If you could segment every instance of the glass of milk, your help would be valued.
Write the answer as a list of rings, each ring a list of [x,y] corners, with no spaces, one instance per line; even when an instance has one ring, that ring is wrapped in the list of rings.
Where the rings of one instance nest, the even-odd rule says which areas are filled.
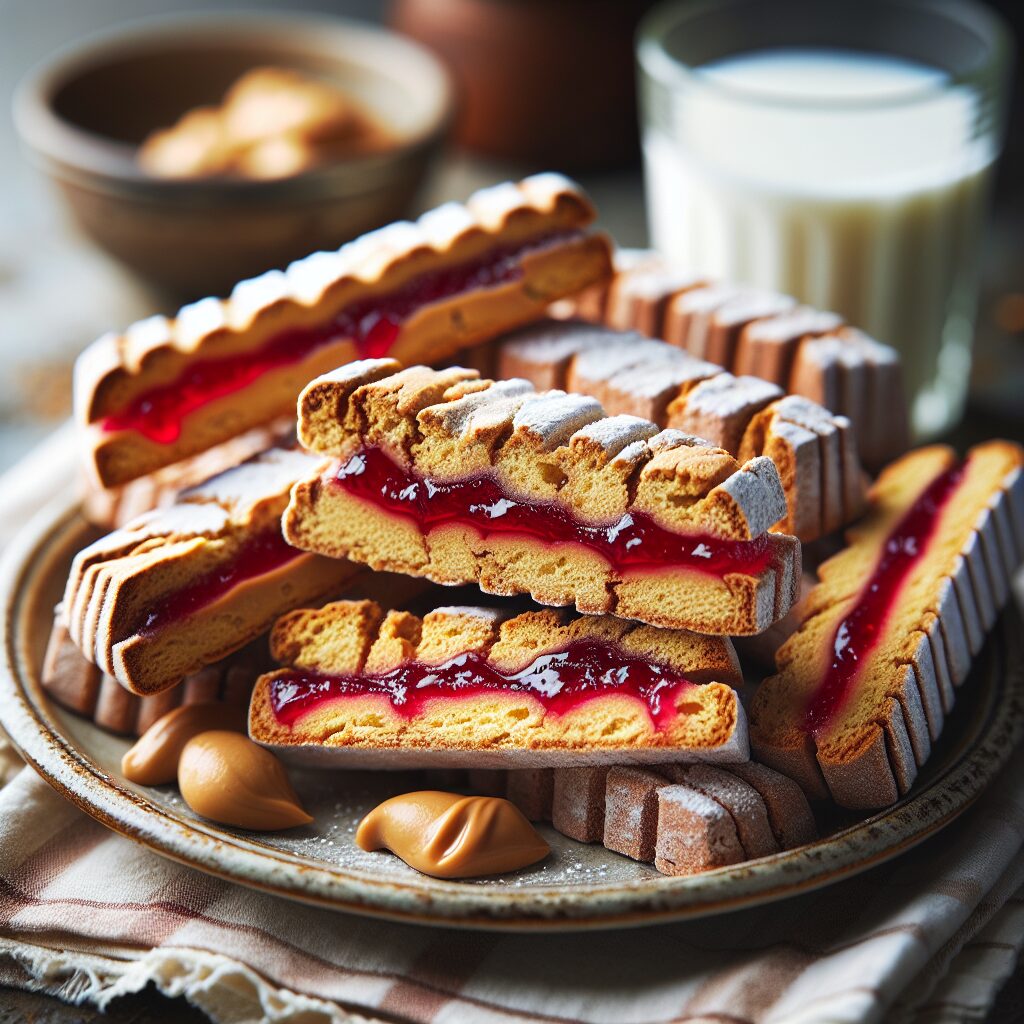
[[[685,271],[786,292],[811,305],[834,312],[901,352],[915,433],[922,438],[940,433],[959,418],[966,393],[976,301],[979,246],[991,175],[1002,142],[1006,88],[1012,56],[1008,33],[994,12],[968,0],[691,0],[659,6],[642,24],[638,46],[648,211],[653,245]]]

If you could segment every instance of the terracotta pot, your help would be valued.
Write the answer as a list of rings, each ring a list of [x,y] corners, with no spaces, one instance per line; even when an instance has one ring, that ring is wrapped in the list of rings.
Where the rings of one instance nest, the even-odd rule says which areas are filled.
[[[620,164],[637,154],[633,43],[635,26],[650,3],[608,0],[394,0],[391,24],[437,52],[452,71],[459,96],[455,135],[462,146],[487,155],[529,163],[536,166],[573,170]]]

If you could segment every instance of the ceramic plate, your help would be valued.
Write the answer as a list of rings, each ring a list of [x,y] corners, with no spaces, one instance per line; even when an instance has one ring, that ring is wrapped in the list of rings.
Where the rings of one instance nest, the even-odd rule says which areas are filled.
[[[282,834],[256,834],[222,828],[195,817],[172,787],[144,788],[125,782],[118,767],[128,743],[53,705],[40,688],[39,673],[55,602],[61,593],[70,557],[91,535],[76,506],[67,502],[44,511],[12,544],[0,569],[0,591],[5,595],[4,668],[0,682],[0,720],[25,757],[50,784],[104,824],[162,854],[201,870],[251,887],[328,908],[419,922],[493,928],[548,928],[615,927],[712,914],[777,899],[837,881],[902,852],[948,824],[970,804],[997,773],[1024,730],[1024,685],[1018,612],[1005,614],[962,692],[961,700],[916,787],[900,804],[862,821],[836,822],[828,838],[795,850],[686,878],[671,878],[599,847],[580,844],[542,828],[554,851],[544,863],[514,874],[466,882],[445,882],[419,875],[388,854],[360,852],[352,838],[357,821],[378,800],[413,784],[392,774],[293,772],[293,781],[316,824]]]

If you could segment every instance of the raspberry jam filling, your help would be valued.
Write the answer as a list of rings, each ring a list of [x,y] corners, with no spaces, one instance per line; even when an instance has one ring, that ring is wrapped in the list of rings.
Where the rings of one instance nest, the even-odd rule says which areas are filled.
[[[231,561],[194,579],[182,589],[162,599],[159,605],[151,609],[136,629],[136,633],[150,634],[180,621],[217,600],[239,585],[280,568],[304,553],[286,543],[278,528],[256,535],[244,543]]]
[[[260,348],[225,357],[202,360],[189,367],[170,383],[145,391],[123,409],[102,419],[103,431],[134,430],[156,443],[171,443],[179,437],[183,418],[213,400],[242,390],[267,372],[302,360],[316,350],[337,340],[350,339],[355,345],[361,358],[382,357],[391,349],[405,321],[425,306],[474,291],[503,285],[523,277],[522,258],[533,252],[582,235],[578,232],[550,232],[526,242],[494,248],[481,257],[456,265],[419,274],[405,285],[386,294],[373,296],[349,304],[330,320],[315,326],[284,330],[270,337]]]
[[[398,715],[408,720],[422,713],[426,702],[439,698],[471,697],[495,692],[524,693],[539,701],[547,714],[562,715],[590,700],[614,693],[627,695],[643,704],[656,730],[665,730],[678,713],[687,713],[687,706],[678,706],[678,697],[694,684],[673,670],[628,653],[607,642],[585,639],[571,642],[564,651],[541,655],[522,671],[505,674],[476,652],[468,652],[436,667],[412,661],[383,674],[324,675],[306,670],[283,671],[270,684],[270,705],[278,721],[289,726],[322,703],[343,697],[384,696]]]
[[[804,731],[816,734],[827,729],[852,693],[861,667],[881,639],[887,618],[897,603],[901,590],[925,554],[937,527],[940,514],[962,481],[967,468],[965,463],[955,466],[936,477],[910,507],[886,540],[876,566],[864,586],[857,602],[839,623],[833,635],[831,663],[805,710],[803,725]]]
[[[727,541],[704,534],[679,534],[660,526],[644,513],[629,512],[613,525],[593,525],[578,520],[570,509],[561,503],[511,499],[491,475],[481,475],[458,481],[433,481],[401,468],[380,448],[370,447],[353,456],[336,471],[336,485],[355,496],[394,514],[412,518],[424,532],[446,524],[470,525],[485,536],[522,535],[547,544],[574,543],[593,549],[617,570],[633,572],[685,568],[720,577],[734,572],[757,576],[770,567],[773,558],[767,534],[750,541]]]

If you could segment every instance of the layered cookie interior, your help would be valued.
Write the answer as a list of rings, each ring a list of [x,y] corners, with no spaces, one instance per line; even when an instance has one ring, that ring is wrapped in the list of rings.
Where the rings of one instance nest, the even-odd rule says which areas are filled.
[[[412,222],[400,222],[361,238],[332,253],[320,253],[236,286],[228,300],[209,298],[181,309],[174,319],[158,316],[136,323],[123,334],[103,336],[83,353],[76,366],[75,399],[78,418],[88,427],[88,461],[100,484],[108,488],[150,473],[291,411],[301,387],[317,374],[352,358],[390,353],[402,359],[435,361],[541,315],[548,303],[607,276],[611,269],[608,240],[585,231],[594,214],[591,205],[570,181],[548,173],[477,192],[465,205],[447,204]]]
[[[298,451],[271,450],[190,490],[174,505],[147,513],[78,552],[72,564],[62,608],[69,637],[88,659],[134,693],[147,694],[167,689],[195,671],[221,659],[264,632],[281,612],[334,592],[359,569],[351,563],[314,556],[290,546],[281,534],[280,519],[294,481],[322,464],[322,460]]]
[[[778,673],[761,684],[751,706],[752,740],[760,758],[799,780],[809,793],[854,809],[888,806],[909,789],[953,706],[955,692],[1009,594],[1011,573],[1024,557],[1024,450],[1008,441],[989,441],[972,449],[963,461],[943,445],[920,449],[889,465],[874,485],[868,517],[847,533],[847,547],[819,567],[820,581],[804,603],[802,624],[777,652]]]
[[[851,421],[802,396],[785,394],[778,385],[754,376],[734,376],[723,368],[662,341],[578,321],[547,320],[520,330],[496,342],[498,375],[502,377],[524,377],[540,388],[560,388],[596,397],[608,413],[635,415],[709,440],[743,461],[763,454],[771,457],[779,469],[787,499],[787,515],[774,529],[811,542],[853,521],[863,510],[865,487]]]
[[[300,441],[310,450],[335,456],[331,465],[297,484],[284,517],[284,537],[298,548],[450,584],[477,583],[487,592],[506,595],[528,593],[544,605],[572,605],[585,614],[609,613],[665,627],[721,635],[757,634],[787,613],[799,584],[800,547],[795,537],[767,532],[786,512],[785,498],[774,462],[761,456],[741,465],[725,451],[677,431],[661,431],[650,421],[628,416],[607,417],[595,399],[556,391],[538,393],[524,380],[489,381],[466,369],[401,368],[392,360],[354,362],[309,384],[299,401]]]
[[[741,761],[749,756],[743,711],[734,687],[741,677],[730,641],[598,617],[571,618],[551,610],[508,616],[493,609],[473,607],[437,608],[420,618],[406,611],[385,612],[373,601],[341,601],[316,610],[300,610],[280,618],[271,635],[271,651],[283,667],[259,678],[250,707],[250,734],[254,740],[300,753],[311,763],[342,766],[423,767],[443,765],[514,766],[695,759]]]

